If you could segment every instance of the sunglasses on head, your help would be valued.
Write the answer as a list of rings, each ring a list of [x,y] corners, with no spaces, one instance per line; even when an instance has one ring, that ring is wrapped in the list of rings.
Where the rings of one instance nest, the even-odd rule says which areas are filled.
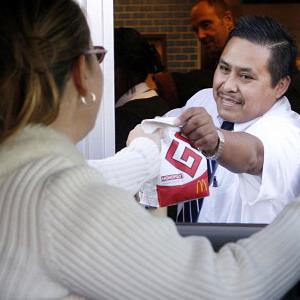
[[[84,50],[84,54],[95,54],[99,64],[103,61],[106,53],[107,52],[105,48],[101,46],[93,46],[92,48],[85,51]]]

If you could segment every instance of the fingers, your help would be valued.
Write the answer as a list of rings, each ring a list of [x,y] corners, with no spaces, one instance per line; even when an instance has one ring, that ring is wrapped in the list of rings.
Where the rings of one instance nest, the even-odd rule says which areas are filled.
[[[127,141],[126,145],[129,146],[132,141],[137,138],[142,137],[148,138],[155,142],[159,149],[161,148],[160,141],[162,137],[162,130],[158,129],[154,132],[150,134],[145,133],[142,128],[140,124],[130,131]]]
[[[179,119],[182,123],[182,132],[188,137],[192,140],[194,140],[198,139],[202,137],[201,135],[205,135],[207,134],[214,129],[214,125],[212,119],[205,109],[201,107],[197,107],[199,108],[190,108],[183,112],[179,117]]]
[[[182,132],[190,141],[192,145],[202,151],[213,152],[217,146],[218,142],[218,137],[217,132],[215,126],[211,117],[203,107],[199,107],[197,108],[190,108],[183,112],[178,119],[182,122]]]
[[[144,134],[144,133],[139,123],[135,128],[131,130],[128,136],[126,144],[128,147],[132,141],[136,138],[139,137]]]
[[[190,141],[192,141],[194,145],[198,145],[200,143],[205,143],[206,140],[209,140],[209,137],[214,134],[215,130],[215,128],[211,126],[209,125],[211,124],[204,124],[204,125],[197,127],[196,127],[188,134],[187,135],[186,130],[184,134],[188,137]]]
[[[201,116],[203,114],[207,113],[205,109],[201,107],[192,107],[187,109],[177,118],[179,126],[180,125],[185,125],[188,121],[188,120],[194,116],[198,115]]]

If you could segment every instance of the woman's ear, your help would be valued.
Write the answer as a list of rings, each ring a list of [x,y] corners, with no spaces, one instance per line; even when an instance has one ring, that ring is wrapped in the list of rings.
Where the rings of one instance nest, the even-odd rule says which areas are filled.
[[[75,62],[75,63],[72,70],[72,75],[74,82],[74,84],[77,90],[79,95],[85,97],[88,93],[88,68],[85,56],[81,55]]]
[[[279,80],[275,87],[276,91],[276,97],[277,99],[281,98],[284,95],[288,88],[290,84],[291,80],[290,76],[286,76]]]

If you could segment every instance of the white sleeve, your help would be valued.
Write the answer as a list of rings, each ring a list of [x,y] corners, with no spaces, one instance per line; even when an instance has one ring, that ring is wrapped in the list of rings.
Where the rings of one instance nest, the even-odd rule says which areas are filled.
[[[251,199],[253,203],[264,200],[264,201],[269,200],[280,199],[280,203],[275,203],[276,210],[280,210],[300,193],[300,188],[299,184],[300,176],[300,131],[297,127],[280,118],[268,117],[248,131],[250,133],[256,136],[262,141],[264,148],[264,161],[260,187],[256,198]]]
[[[70,291],[90,299],[141,300],[156,300],[233,299],[278,299],[298,281],[300,269],[300,201],[292,203],[274,223],[251,238],[223,247],[218,253],[214,252],[208,240],[203,237],[193,237],[183,238],[177,233],[175,224],[169,219],[153,216],[139,206],[130,195],[123,191],[99,182],[101,178],[95,169],[85,167],[68,170],[54,176],[48,183],[46,197],[45,215],[42,221],[43,227],[41,245],[48,271],[54,279]]]
[[[150,180],[157,176],[160,168],[160,154],[157,146],[154,142],[147,138],[137,138],[131,143],[129,147],[124,148],[115,155],[106,159],[89,161],[89,164],[101,172],[102,176],[105,178],[106,182],[117,187],[125,189],[134,195],[146,181]]]

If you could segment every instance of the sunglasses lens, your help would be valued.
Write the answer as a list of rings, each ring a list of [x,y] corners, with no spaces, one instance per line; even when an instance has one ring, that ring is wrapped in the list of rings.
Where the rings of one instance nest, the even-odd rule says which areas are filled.
[[[103,47],[99,46],[94,46],[94,50],[96,50],[95,53],[96,51],[96,56],[99,64],[103,61],[106,53],[106,51]]]
[[[105,56],[105,52],[100,52],[102,53],[97,53],[96,56],[99,64],[103,62],[101,61],[103,61]]]
[[[89,49],[83,53],[90,55],[95,55],[99,64],[103,62],[106,52],[106,51],[103,47],[99,46],[95,46],[91,49]]]

